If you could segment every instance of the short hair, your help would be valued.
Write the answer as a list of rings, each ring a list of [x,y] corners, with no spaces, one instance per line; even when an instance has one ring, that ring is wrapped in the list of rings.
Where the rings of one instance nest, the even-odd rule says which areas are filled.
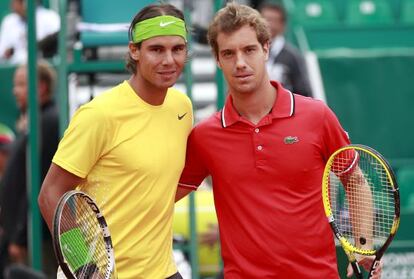
[[[241,5],[230,1],[225,7],[218,11],[208,29],[207,38],[215,56],[218,57],[218,46],[217,39],[219,32],[228,33],[233,33],[247,24],[255,30],[259,43],[263,46],[270,41],[270,34],[267,23],[257,10],[245,5]]]
[[[40,60],[37,64],[37,69],[38,81],[40,82],[44,82],[47,86],[47,92],[46,92],[48,96],[52,96],[55,88],[56,82],[56,72],[52,66],[46,61],[44,60]]]
[[[259,6],[258,10],[262,13],[264,9],[267,9],[272,10],[278,12],[281,16],[282,22],[285,23],[286,23],[287,19],[287,14],[285,9],[282,4],[271,2],[264,2]]]
[[[184,20],[184,13],[174,6],[170,4],[152,4],[145,7],[136,14],[131,23],[129,27],[129,38],[132,42],[132,32],[136,24],[147,19],[163,15],[168,15],[176,17]],[[137,70],[136,63],[137,61],[132,58],[129,51],[126,58],[126,67],[129,72],[133,74],[137,74]],[[136,44],[139,49],[141,46],[141,42]]]
[[[55,88],[57,76],[56,77],[56,72],[49,62],[45,61],[47,60],[38,60],[37,65],[37,74],[38,82],[44,82],[47,86],[47,95],[49,96],[53,95],[54,90]],[[23,64],[19,66],[19,70],[21,68],[25,70],[26,71],[28,71],[28,66],[27,64]]]

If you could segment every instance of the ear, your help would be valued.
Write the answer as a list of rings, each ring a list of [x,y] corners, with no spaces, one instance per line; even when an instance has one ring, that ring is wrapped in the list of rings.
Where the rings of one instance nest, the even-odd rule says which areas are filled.
[[[218,57],[217,55],[216,57],[216,63],[218,68],[221,69],[222,69],[222,66]]]
[[[140,50],[136,44],[130,42],[128,45],[129,51],[130,54],[133,59],[137,61],[139,60]]]
[[[268,41],[263,45],[263,49],[265,56],[265,60],[267,61],[269,57],[270,42]]]

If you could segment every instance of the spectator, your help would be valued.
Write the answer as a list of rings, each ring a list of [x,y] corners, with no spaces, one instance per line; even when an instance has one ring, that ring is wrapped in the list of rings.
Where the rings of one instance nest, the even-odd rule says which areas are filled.
[[[2,60],[17,64],[24,64],[27,60],[27,29],[26,6],[26,0],[11,0],[11,8],[13,12],[4,17],[0,29],[0,61]],[[51,57],[57,51],[57,33],[60,29],[60,20],[59,15],[55,12],[38,5],[36,9],[36,22],[37,34],[36,36],[39,47],[44,57]]]
[[[0,204],[2,209],[0,212],[0,223],[3,233],[1,241],[8,251],[1,251],[2,254],[8,253],[8,258],[11,263],[26,263],[27,259],[27,212],[28,208],[27,197],[27,187],[28,179],[26,167],[28,132],[26,125],[26,114],[28,105],[27,68],[25,65],[17,68],[14,77],[14,86],[13,90],[16,100],[18,106],[21,111],[20,130],[17,136],[15,145],[11,151],[9,161],[5,170],[0,189]],[[56,151],[59,139],[58,128],[58,116],[57,109],[52,99],[53,88],[55,81],[55,72],[46,62],[38,62],[38,98],[41,109],[40,122],[40,136],[41,178],[44,178],[51,162],[54,152]],[[54,256],[50,237],[45,227],[44,238],[44,265],[47,273],[55,275],[57,266]]]
[[[267,63],[267,67],[270,79],[275,80],[283,84],[285,88],[297,94],[311,97],[312,94],[304,59],[296,48],[286,41],[284,35],[287,18],[286,12],[282,6],[278,4],[268,2],[262,4],[259,9],[259,10],[268,23],[271,36],[271,46],[269,56]]]
[[[0,123],[0,182],[6,165],[9,154],[10,149],[14,140],[14,134],[12,130],[4,124]]]

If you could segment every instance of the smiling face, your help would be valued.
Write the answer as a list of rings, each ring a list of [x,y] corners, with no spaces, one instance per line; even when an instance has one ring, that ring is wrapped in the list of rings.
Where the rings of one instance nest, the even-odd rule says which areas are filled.
[[[166,89],[174,85],[178,79],[184,67],[187,55],[187,48],[186,43],[182,37],[178,36],[157,36],[143,41],[139,49],[137,45],[130,43],[130,54],[133,59],[137,61],[137,73],[140,77],[140,79],[151,86],[162,89]]]
[[[227,33],[219,32],[217,38],[218,51],[217,56],[217,62],[219,67],[221,68],[229,86],[229,94],[240,94],[253,93],[268,80],[265,64],[268,57],[269,46],[267,42],[262,46],[258,41],[256,33],[254,29],[248,25],[244,25],[239,29],[231,33]]]

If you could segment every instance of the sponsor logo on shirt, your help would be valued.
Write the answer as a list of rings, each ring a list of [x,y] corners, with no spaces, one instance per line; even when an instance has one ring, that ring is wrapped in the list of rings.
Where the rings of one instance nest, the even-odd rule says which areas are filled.
[[[179,115],[178,113],[178,120],[181,120],[186,116],[187,112],[182,115]]]
[[[299,142],[299,138],[296,136],[288,136],[284,138],[284,143],[287,144],[293,144]]]

